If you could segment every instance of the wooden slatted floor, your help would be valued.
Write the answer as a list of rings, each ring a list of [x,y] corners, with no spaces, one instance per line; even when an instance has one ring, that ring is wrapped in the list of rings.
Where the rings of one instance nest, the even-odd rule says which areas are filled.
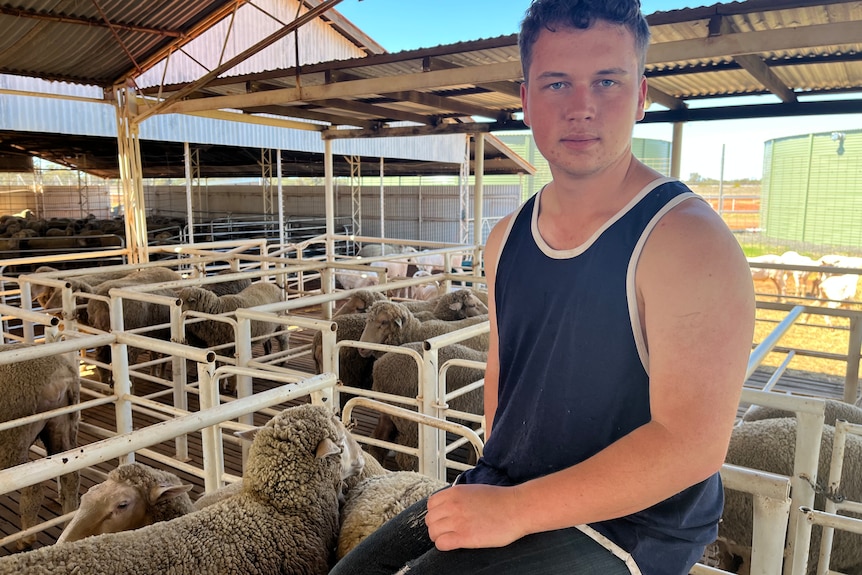
[[[840,399],[843,393],[843,382],[837,378],[815,373],[788,371],[779,381],[774,390],[807,395]],[[0,496],[0,536],[4,537],[19,531],[18,493]],[[109,430],[116,429],[113,406],[105,406],[88,410],[82,414],[82,421]],[[48,520],[61,515],[55,481],[46,481],[43,485],[45,497],[40,516],[41,521]],[[227,472],[238,476],[242,474],[241,449],[237,444],[225,441],[225,467]],[[359,409],[355,412],[356,426],[354,432],[369,437],[376,423],[376,414]],[[201,441],[199,433],[189,435],[189,452],[193,465],[202,469]],[[203,493],[203,481],[196,476],[178,470],[177,474],[185,481],[193,485],[191,494],[193,500]],[[758,370],[746,384],[749,388],[761,389],[771,375],[771,369],[766,368]],[[58,525],[39,534],[37,546],[51,545],[63,530]],[[313,373],[312,361],[308,355],[291,361],[289,367]],[[95,474],[87,472],[81,474],[81,494],[102,479]],[[135,412],[134,420],[135,429],[158,422],[155,418]],[[310,342],[312,336],[308,332],[291,334],[291,347]],[[83,428],[79,437],[79,445],[86,445],[102,438]],[[174,442],[168,442],[152,447],[154,451],[169,456],[173,456]],[[159,390],[155,384],[137,383],[135,393],[143,395]],[[271,388],[271,383],[254,380],[255,393]],[[113,460],[96,466],[100,472],[106,473],[117,464]],[[137,456],[138,461],[158,467],[164,466],[144,456]],[[0,556],[9,554],[13,549],[0,546]],[[268,417],[259,414],[255,422],[262,425]],[[190,402],[193,409],[197,409],[195,397],[190,395]],[[745,406],[741,406],[740,415],[744,410]],[[169,394],[164,401],[169,401]]]

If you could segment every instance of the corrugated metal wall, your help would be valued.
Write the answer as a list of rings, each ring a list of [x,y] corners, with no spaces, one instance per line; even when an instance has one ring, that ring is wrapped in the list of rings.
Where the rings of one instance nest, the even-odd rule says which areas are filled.
[[[766,143],[761,207],[762,234],[769,238],[802,242],[816,245],[857,248],[862,248],[862,195],[859,190],[862,179],[862,130],[843,132],[843,143],[838,133],[819,133],[771,140]]]
[[[396,186],[384,185],[384,236],[391,238],[458,243],[460,230],[459,187],[450,185]],[[196,219],[203,221],[226,216],[252,216],[262,214],[264,188],[247,185],[243,186],[208,186],[193,196],[193,207]],[[323,217],[325,213],[323,186],[298,186],[288,185],[283,187],[285,217]],[[485,185],[484,190],[484,217],[487,221],[483,236],[483,242],[492,224],[516,208],[520,200],[520,188],[510,185]],[[178,186],[146,186],[148,213],[183,217],[186,212],[185,189]],[[380,186],[362,186],[361,193],[362,235],[380,237]],[[351,188],[346,181],[337,181],[336,186],[336,216],[350,219],[352,212]],[[471,186],[469,209],[472,213],[472,190]]]

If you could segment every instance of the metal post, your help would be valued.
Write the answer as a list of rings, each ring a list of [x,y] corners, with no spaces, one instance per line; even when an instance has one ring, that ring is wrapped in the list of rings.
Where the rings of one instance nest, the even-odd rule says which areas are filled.
[[[862,316],[855,314],[849,318],[850,320],[850,330],[844,392],[844,401],[851,404],[855,404],[858,396],[859,378],[860,356],[862,353]]]
[[[474,190],[473,229],[474,230],[473,245],[479,245],[483,244],[482,237],[483,207],[483,184],[485,135],[480,133],[475,135],[475,167]]]
[[[671,159],[671,177],[678,178],[680,177],[681,164],[682,139],[683,135],[683,123],[679,122],[673,124],[672,148]]]
[[[134,94],[130,88],[122,87],[116,90],[116,115],[118,130],[118,158],[123,189],[126,231],[126,239],[131,263],[144,263],[148,261],[146,216],[143,187],[139,132],[139,126],[133,118],[138,113]]]
[[[186,180],[186,199],[188,234],[187,243],[194,245],[194,221],[192,195],[192,184],[193,178],[191,152],[189,143],[185,141],[184,146],[185,174]]]
[[[380,157],[379,164],[379,206],[380,238],[385,238],[385,215],[384,192],[384,161],[383,157]]]
[[[286,242],[285,233],[283,188],[282,177],[282,158],[281,151],[279,148],[276,152],[276,167],[277,189],[278,213],[278,224],[280,248],[283,248]]]

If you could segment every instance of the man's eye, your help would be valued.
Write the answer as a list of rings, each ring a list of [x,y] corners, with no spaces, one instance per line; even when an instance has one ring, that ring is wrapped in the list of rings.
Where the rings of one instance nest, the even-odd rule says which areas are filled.
[[[562,89],[565,85],[565,83],[561,82],[554,82],[547,87],[552,90],[557,90]]]
[[[617,84],[614,80],[606,79],[602,79],[604,80],[600,80],[599,84],[603,87],[611,87]]]

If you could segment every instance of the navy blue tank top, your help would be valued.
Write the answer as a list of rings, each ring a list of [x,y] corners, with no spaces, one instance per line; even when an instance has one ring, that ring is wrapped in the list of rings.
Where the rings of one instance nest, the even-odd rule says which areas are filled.
[[[458,482],[513,485],[567,468],[588,458],[650,420],[648,357],[637,309],[634,274],[642,246],[658,219],[681,201],[697,196],[677,180],[661,179],[649,185],[586,242],[573,250],[554,250],[543,241],[537,227],[537,195],[529,199],[513,217],[499,256],[495,287],[500,369],[497,409],[492,434],[476,467],[464,473]],[[715,540],[724,497],[718,473],[655,506],[622,518],[592,524],[585,531],[599,534],[629,554],[643,574],[685,573],[701,556],[704,546]]]

